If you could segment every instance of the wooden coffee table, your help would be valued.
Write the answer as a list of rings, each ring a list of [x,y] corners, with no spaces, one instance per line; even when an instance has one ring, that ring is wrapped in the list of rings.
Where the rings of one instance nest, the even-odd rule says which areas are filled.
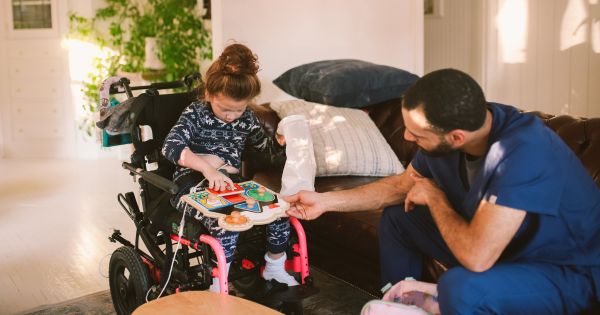
[[[159,314],[163,315],[170,314],[184,315],[189,314],[215,314],[224,315],[245,314],[270,315],[283,314],[274,310],[248,300],[233,296],[215,293],[207,291],[189,291],[171,295],[155,300],[149,302],[138,307],[133,313],[133,315],[155,315]]]

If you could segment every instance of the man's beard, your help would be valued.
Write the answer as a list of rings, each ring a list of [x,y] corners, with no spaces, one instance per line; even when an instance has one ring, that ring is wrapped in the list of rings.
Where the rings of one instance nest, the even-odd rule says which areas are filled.
[[[427,155],[431,157],[444,157],[448,156],[459,150],[454,148],[442,137],[440,137],[440,144],[434,148],[430,150],[427,150],[421,147],[421,150]]]

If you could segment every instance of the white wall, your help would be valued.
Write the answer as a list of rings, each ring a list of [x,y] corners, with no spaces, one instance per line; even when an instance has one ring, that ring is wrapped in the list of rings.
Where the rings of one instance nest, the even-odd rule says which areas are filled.
[[[0,7],[2,30],[0,34],[0,42],[3,51],[0,55],[0,99],[1,133],[4,157],[69,157],[74,151],[75,133],[76,128],[73,119],[73,112],[68,81],[68,67],[66,55],[61,43],[62,37],[68,29],[67,0],[54,0],[53,5],[53,30],[45,31],[11,31],[10,13],[12,8],[9,1],[4,1]]]
[[[233,40],[247,45],[258,55],[261,68],[259,75],[263,83],[263,91],[258,101],[263,102],[284,97],[284,93],[270,82],[289,68],[308,62],[329,59],[354,58],[401,68],[419,75],[423,74],[423,0],[381,0],[375,1],[353,0],[319,0],[287,1],[273,0],[229,1],[213,0],[212,5],[213,47],[216,59],[225,46]]]
[[[591,117],[600,117],[600,0],[485,0],[481,2],[466,0],[445,0],[444,5],[444,15],[441,19],[425,19],[425,72],[446,67],[458,68],[474,76],[483,86],[488,100],[510,104],[526,110],[538,110],[553,114],[567,114]],[[484,33],[478,35],[480,28]]]
[[[599,1],[579,0],[530,0],[526,1],[508,0],[489,0],[487,23],[489,38],[487,42],[487,49],[490,53],[486,64],[486,82],[489,97],[518,105],[525,109],[539,110],[555,114],[559,113],[584,116],[600,117],[600,5]],[[523,13],[522,28],[513,29],[515,22],[513,17],[511,22],[505,22],[503,17],[512,14],[517,10]]]
[[[8,102],[8,75],[7,71],[0,71],[0,159],[6,157],[5,148],[5,140],[7,133],[10,130],[7,128],[8,120],[6,116],[4,108]],[[7,49],[6,38],[7,27],[6,23],[0,23],[0,66],[5,66],[2,60],[6,60]],[[5,19],[4,10],[0,7],[0,18]]]
[[[424,67],[425,73],[444,68],[452,68],[459,69],[469,74],[481,84],[483,77],[482,59],[483,37],[482,27],[483,19],[482,2],[469,0],[453,0],[442,2],[436,2],[442,4],[441,15],[425,16],[424,27]]]

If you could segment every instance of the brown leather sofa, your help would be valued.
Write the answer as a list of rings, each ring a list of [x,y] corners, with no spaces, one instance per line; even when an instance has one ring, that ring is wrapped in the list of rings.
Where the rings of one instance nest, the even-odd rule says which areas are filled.
[[[381,294],[379,290],[381,287],[378,248],[378,226],[382,210],[348,213],[327,213],[315,220],[302,222],[307,234],[310,264],[330,274],[377,296]],[[551,129],[558,133],[579,158],[600,187],[600,118],[577,118],[570,116],[554,116],[536,112],[531,112],[543,119]],[[395,99],[367,107],[367,111],[402,163],[405,167],[411,160],[417,148],[415,144],[405,141],[403,137],[405,129],[401,113],[400,99]],[[281,170],[255,157],[246,156],[243,170],[244,175],[277,190],[280,188]],[[315,179],[315,190],[321,192],[339,190],[353,187],[380,179],[376,177],[343,176],[341,177],[323,177]],[[268,104],[251,106],[269,133],[273,134],[280,119]],[[427,262],[425,279],[431,280],[441,269],[433,262]]]

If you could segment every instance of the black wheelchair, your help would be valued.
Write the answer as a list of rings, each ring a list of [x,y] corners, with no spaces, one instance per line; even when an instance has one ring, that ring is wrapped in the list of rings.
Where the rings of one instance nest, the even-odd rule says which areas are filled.
[[[196,73],[176,82],[158,83],[145,86],[131,86],[128,79],[122,78],[110,87],[110,95],[125,93],[128,98],[135,98],[129,111],[133,151],[130,161],[121,164],[139,184],[140,208],[133,192],[118,194],[118,202],[135,224],[136,232],[133,243],[124,238],[119,230],[114,230],[109,240],[123,245],[112,253],[109,265],[109,281],[112,300],[117,314],[130,314],[140,305],[154,299],[184,291],[208,289],[214,276],[221,283],[221,294],[235,294],[288,314],[302,314],[302,300],[318,291],[310,277],[305,233],[298,220],[291,218],[290,223],[294,227],[287,254],[286,269],[293,272],[301,285],[292,287],[272,281],[264,281],[260,274],[264,264],[263,257],[266,247],[264,226],[258,226],[241,233],[234,260],[228,274],[221,245],[216,239],[212,237],[200,222],[189,216],[181,228],[182,214],[171,205],[170,199],[179,189],[171,179],[176,166],[161,155],[160,151],[165,138],[185,107],[198,97],[198,87],[193,87],[202,81]],[[160,95],[158,90],[187,88],[186,91]],[[149,125],[152,135],[151,139],[144,135]],[[137,96],[133,96],[133,90],[146,90]],[[229,281],[235,289],[229,292]]]

